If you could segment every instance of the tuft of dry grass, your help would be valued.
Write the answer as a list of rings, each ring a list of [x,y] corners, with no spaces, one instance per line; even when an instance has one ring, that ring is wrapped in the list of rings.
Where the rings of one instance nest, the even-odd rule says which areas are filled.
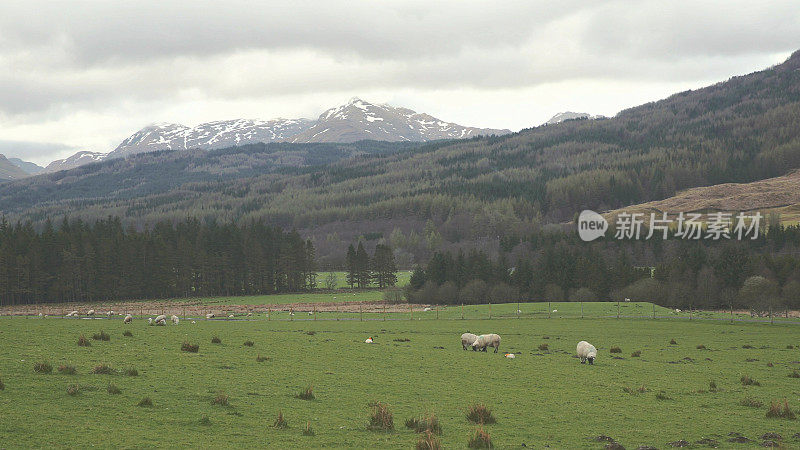
[[[35,373],[46,374],[51,374],[53,369],[51,364],[45,361],[41,362],[39,362],[34,364],[34,369],[33,369]]]
[[[706,349],[706,346],[704,344],[700,344],[696,346],[696,349],[701,349],[699,350]]]
[[[77,344],[79,346],[86,347],[91,346],[91,344],[89,340],[82,334],[79,337]]]
[[[153,407],[153,402],[151,398],[149,397],[145,397],[140,400],[140,401],[137,405],[137,406],[142,407]]]
[[[617,353],[622,353],[622,351],[620,347],[616,346],[610,348],[610,353],[619,354]]]
[[[709,383],[709,391],[712,392],[717,392],[718,390],[718,388],[716,382],[713,380],[712,379]]]
[[[211,421],[209,417],[207,415],[203,415],[199,421],[200,424],[206,426],[207,426],[211,425]]]
[[[772,401],[766,413],[766,418],[783,418],[787,419],[792,420],[796,419],[796,416],[789,406],[787,399],[783,398],[783,402],[779,401]]]
[[[674,338],[670,340],[670,344],[673,345],[677,345],[677,342]]]
[[[93,334],[92,338],[93,340],[104,341],[109,341],[111,336],[104,331],[102,329],[100,333]]]
[[[437,435],[441,435],[442,431],[440,421],[439,423],[438,417],[435,413],[429,412],[418,418],[414,417],[410,418],[405,421],[405,426],[419,433],[430,432]]]
[[[250,340],[246,340],[243,345],[248,347],[252,347],[254,346],[254,342]]]
[[[793,372],[788,375],[788,377],[793,378],[800,378],[800,372],[799,372],[796,370],[793,371]]]
[[[296,399],[297,398],[305,400],[314,400],[315,396],[313,390],[313,385],[310,385],[296,395]]]
[[[80,392],[80,386],[77,384],[72,384],[67,387],[67,391],[68,395],[73,396],[78,395]]]
[[[69,375],[74,375],[78,372],[74,366],[66,365],[60,365],[57,370],[60,374]]]
[[[470,438],[468,442],[468,448],[476,448],[480,449],[484,448],[489,449],[494,448],[489,433],[484,430],[482,426],[479,426]]]
[[[115,373],[115,370],[110,366],[106,364],[101,364],[96,366],[92,369],[91,373],[96,374],[100,374],[111,375]]]
[[[628,386],[623,387],[623,391],[629,394],[633,395],[647,392],[647,388],[643,385],[641,385],[641,386],[637,388],[633,388],[627,387]]]
[[[123,334],[123,336],[128,337],[133,337],[133,333],[129,330],[126,330]]]
[[[549,347],[547,343],[543,343],[539,345],[538,348],[541,351],[548,351],[549,349]]]
[[[416,450],[441,450],[441,444],[438,437],[428,429],[419,435],[418,440],[415,446]]]
[[[217,394],[212,401],[213,406],[214,405],[227,406],[229,405],[229,399],[228,395],[221,391],[217,393]]]
[[[755,347],[751,345],[747,344],[746,344],[741,347],[744,349],[754,349]]]
[[[633,352],[632,351],[631,357],[640,357],[642,352],[640,351],[642,350],[637,350]]]
[[[763,404],[762,402],[756,399],[749,397],[745,397],[738,403],[742,406],[762,408]]]
[[[308,436],[314,436],[315,434],[312,427],[310,425],[310,421],[307,421],[306,427],[303,430],[303,435]]]
[[[107,388],[107,393],[109,394],[116,395],[121,394],[121,390],[115,385],[116,384],[110,383]]]
[[[132,367],[125,370],[125,375],[128,376],[134,377],[139,375],[138,371],[136,368]]]
[[[283,429],[288,428],[288,423],[285,418],[281,411],[279,411],[279,413],[276,419],[273,424],[273,427],[279,429]]]
[[[742,385],[747,386],[751,385],[754,386],[760,386],[760,383],[746,374],[740,378]]]
[[[664,391],[661,391],[657,393],[655,397],[658,400],[671,400],[671,396],[670,398]]]
[[[469,406],[467,410],[466,416],[469,421],[474,423],[481,424],[492,424],[496,422],[496,421],[492,414],[491,409],[484,404],[474,404]]]
[[[390,431],[394,429],[393,415],[388,404],[375,401],[367,405],[371,408],[367,429],[373,431]]]
[[[216,344],[220,344],[222,343],[221,339],[217,336],[213,336],[211,340],[211,343]]]
[[[263,356],[259,354],[256,358],[257,363],[258,362],[262,362],[271,360],[271,358],[266,356]]]
[[[192,344],[186,341],[184,341],[181,347],[181,350],[185,352],[190,352],[197,353],[199,350],[199,344]]]

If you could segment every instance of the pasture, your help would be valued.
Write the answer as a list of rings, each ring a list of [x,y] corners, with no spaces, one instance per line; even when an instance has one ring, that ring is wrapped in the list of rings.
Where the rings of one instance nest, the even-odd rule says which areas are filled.
[[[450,308],[452,320],[428,320],[432,311],[416,315],[414,320],[252,320],[182,320],[179,325],[149,326],[141,318],[126,326],[122,320],[0,317],[0,381],[0,433],[7,447],[54,446],[83,447],[212,446],[217,447],[268,446],[413,448],[418,434],[403,425],[406,419],[434,412],[442,425],[441,443],[447,448],[463,448],[476,427],[464,417],[468,406],[481,402],[491,408],[497,423],[484,426],[496,447],[602,448],[606,443],[592,439],[607,435],[629,449],[644,445],[665,448],[669,442],[714,440],[722,447],[743,447],[728,440],[746,438],[752,446],[762,445],[764,433],[778,433],[787,447],[800,446],[798,420],[765,417],[771,401],[786,399],[791,408],[800,409],[800,351],[800,327],[796,324],[731,323],[723,320],[581,318],[542,318],[543,304],[523,304],[540,315],[486,320],[486,306],[475,306],[476,317],[458,320],[458,308]],[[459,336],[465,331],[502,335],[499,354],[462,351]],[[367,430],[371,401],[388,402],[394,417],[394,432]],[[582,365],[574,356],[576,343],[584,338],[599,348],[595,365]],[[313,386],[314,400],[295,398],[307,386]],[[52,373],[36,373],[33,365],[46,362],[52,366]],[[183,342],[200,345],[197,353],[181,351]],[[280,411],[289,427],[272,427]],[[111,367],[110,374],[91,372],[103,364]],[[59,373],[59,366],[74,367],[76,374]],[[110,339],[91,339],[103,330]],[[515,360],[502,357],[505,351],[517,354]],[[121,393],[109,394],[109,384],[115,385]],[[147,396],[153,406],[137,406]],[[743,385],[744,375],[759,384]],[[81,334],[91,345],[78,346]],[[616,305],[597,305],[613,312]],[[366,337],[374,337],[375,344],[364,344]],[[307,424],[314,435],[303,434]]]

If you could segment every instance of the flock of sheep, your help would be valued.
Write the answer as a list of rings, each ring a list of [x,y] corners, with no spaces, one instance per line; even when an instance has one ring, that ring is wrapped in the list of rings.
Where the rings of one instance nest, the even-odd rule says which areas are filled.
[[[463,350],[467,350],[471,347],[475,351],[482,351],[486,352],[488,347],[494,347],[494,353],[498,353],[501,337],[497,334],[487,334],[479,336],[471,333],[465,333],[461,335],[461,341]],[[582,365],[588,361],[591,366],[597,356],[597,350],[593,345],[585,341],[580,341],[577,345],[576,351]],[[508,353],[504,355],[509,358],[515,358],[514,354]]]

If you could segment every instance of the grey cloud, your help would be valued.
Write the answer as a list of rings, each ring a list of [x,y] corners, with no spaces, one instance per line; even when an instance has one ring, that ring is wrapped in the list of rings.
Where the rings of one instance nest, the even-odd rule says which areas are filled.
[[[0,140],[0,153],[9,158],[16,157],[24,160],[35,159],[40,159],[54,155],[67,150],[76,150],[75,148],[66,145],[55,143],[32,142],[26,141]]]

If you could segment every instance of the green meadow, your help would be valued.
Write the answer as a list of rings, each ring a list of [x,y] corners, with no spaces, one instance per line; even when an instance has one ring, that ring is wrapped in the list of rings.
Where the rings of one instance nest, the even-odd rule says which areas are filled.
[[[405,419],[435,413],[441,425],[440,443],[447,448],[465,448],[477,426],[465,418],[469,405],[486,404],[497,422],[483,426],[496,448],[602,448],[607,442],[595,440],[605,435],[629,449],[644,446],[663,448],[676,441],[715,443],[723,449],[762,445],[765,433],[778,433],[786,447],[800,447],[798,420],[766,417],[771,402],[786,400],[791,409],[800,411],[800,326],[796,323],[750,323],[719,320],[651,319],[652,304],[629,304],[626,309],[643,311],[635,318],[600,317],[616,314],[616,304],[591,305],[593,318],[580,319],[566,304],[555,305],[522,303],[518,320],[516,304],[493,305],[493,318],[488,320],[488,305],[467,307],[462,321],[459,307],[427,312],[402,313],[370,315],[339,316],[342,320],[266,320],[264,314],[248,320],[182,320],[179,325],[149,326],[141,318],[126,326],[121,319],[0,318],[0,381],[0,434],[3,447],[141,447],[164,446],[234,447],[239,446],[365,448],[413,448],[420,435],[405,426]],[[465,332],[501,334],[500,353],[462,351],[459,335]],[[393,415],[394,431],[369,430],[370,402],[386,402]],[[574,357],[576,342],[586,339],[599,349],[595,365],[582,364]],[[313,386],[314,400],[296,398],[307,386]],[[36,373],[34,366],[45,362],[52,367],[52,373]],[[280,411],[289,425],[285,428],[272,427]],[[183,342],[199,345],[197,353],[181,351]],[[103,365],[110,367],[110,374],[91,373]],[[109,340],[92,339],[103,330]],[[108,393],[110,383],[120,390],[118,394]],[[91,345],[78,346],[82,334]],[[137,406],[146,397],[153,406]],[[507,351],[516,354],[514,360],[503,356]],[[657,317],[669,311],[656,309]],[[743,376],[754,382],[745,386]]]

